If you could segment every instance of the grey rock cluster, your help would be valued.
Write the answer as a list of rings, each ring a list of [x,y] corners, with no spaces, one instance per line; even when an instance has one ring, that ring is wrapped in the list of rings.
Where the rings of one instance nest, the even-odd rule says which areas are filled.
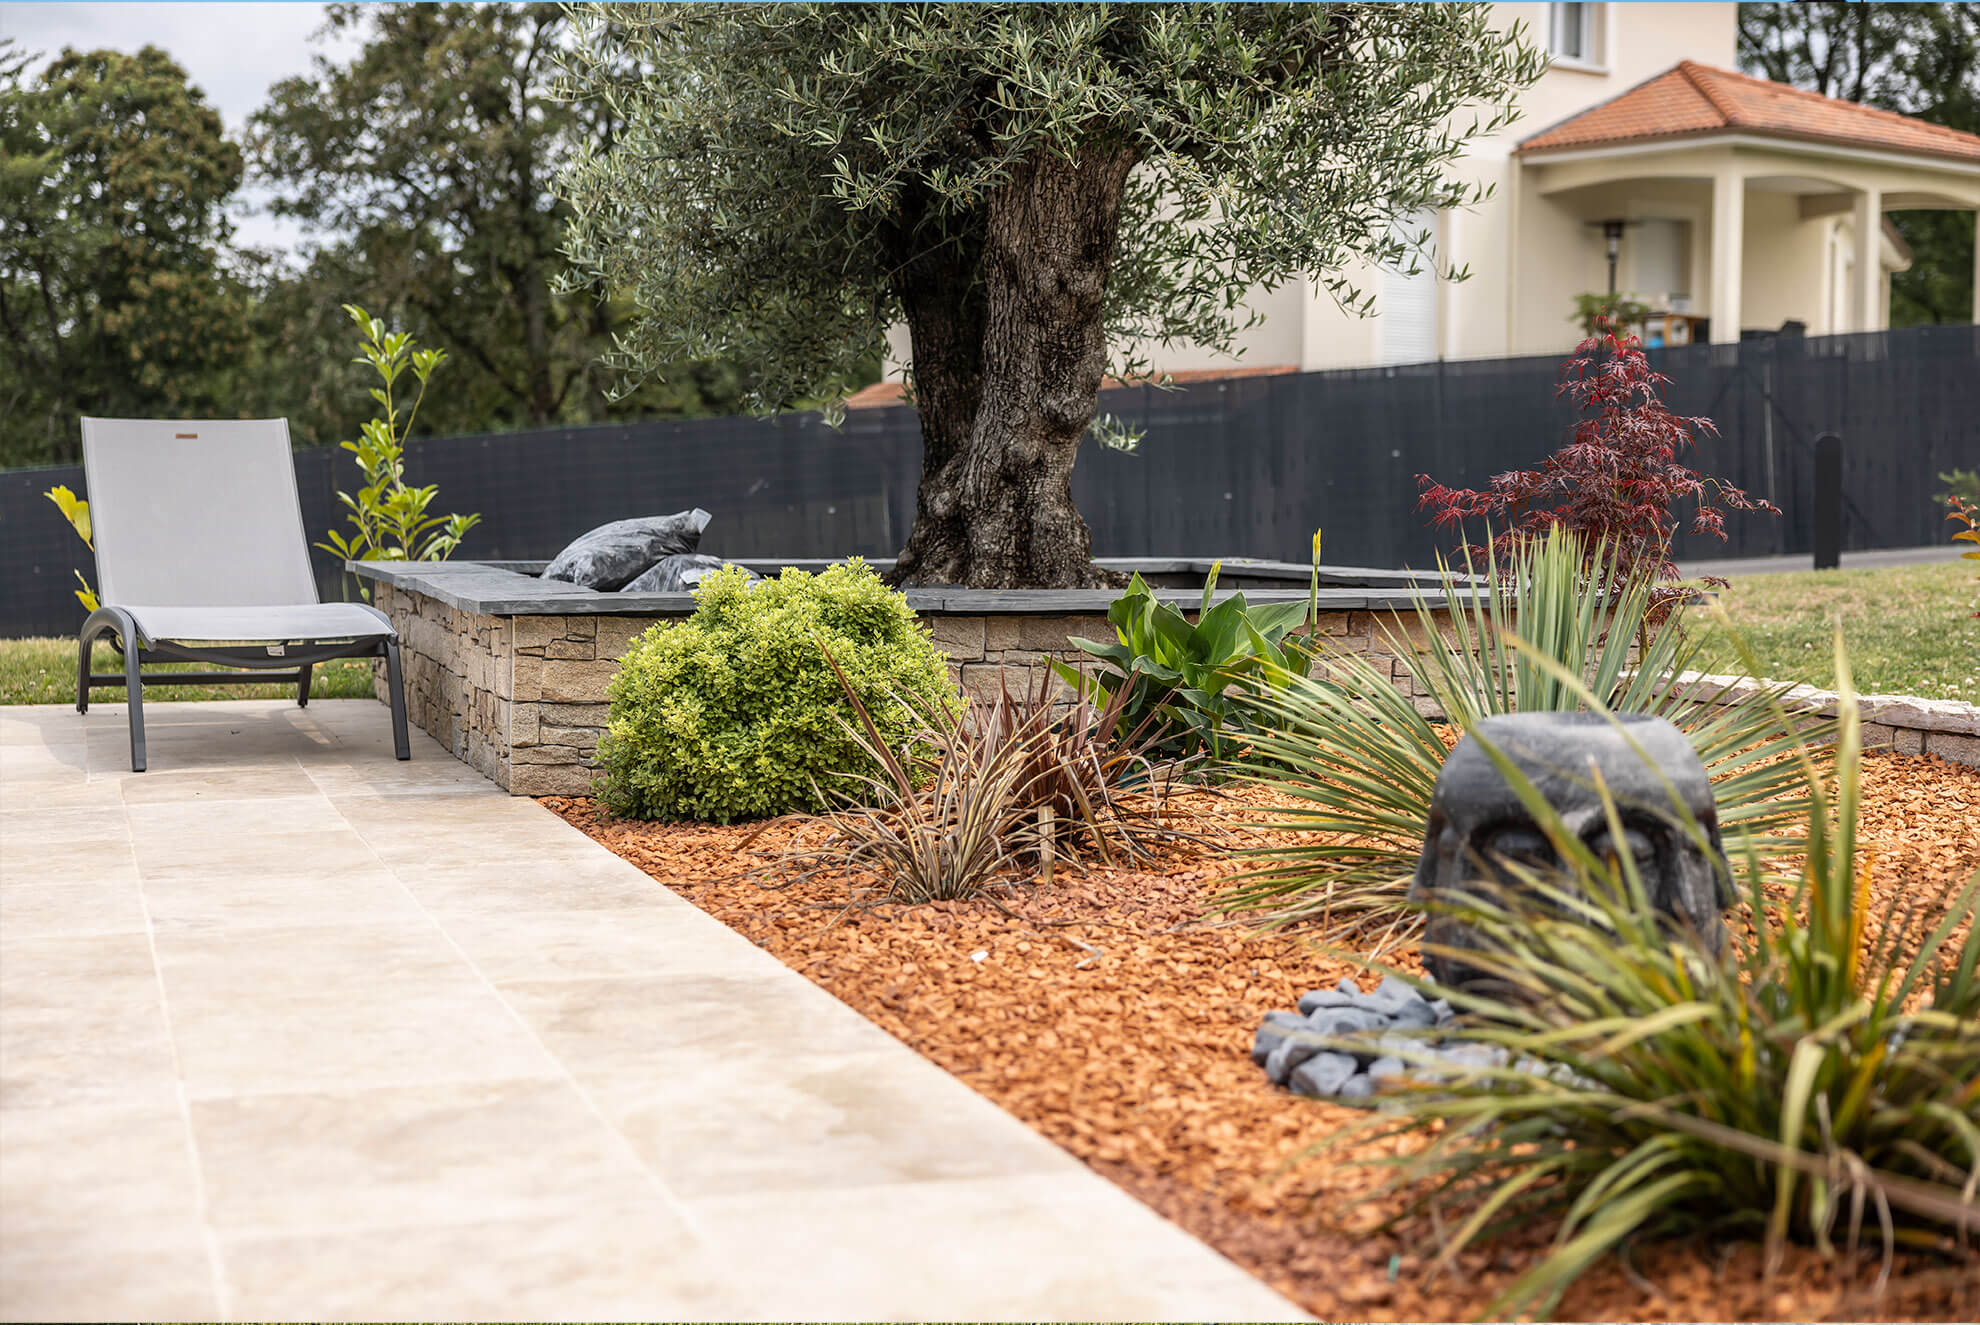
[[[1406,1056],[1432,1052],[1446,1056],[1423,1037],[1400,1033],[1427,1030],[1450,1022],[1453,1012],[1447,1001],[1427,999],[1402,980],[1390,976],[1372,990],[1364,993],[1353,979],[1342,979],[1334,990],[1314,990],[1301,997],[1297,1012],[1269,1012],[1254,1039],[1252,1056],[1276,1085],[1289,1087],[1294,1093],[1348,1100],[1369,1099],[1382,1079],[1407,1071]],[[1327,1040],[1352,1039],[1352,1045],[1327,1044]],[[1451,1053],[1484,1046],[1452,1046]]]

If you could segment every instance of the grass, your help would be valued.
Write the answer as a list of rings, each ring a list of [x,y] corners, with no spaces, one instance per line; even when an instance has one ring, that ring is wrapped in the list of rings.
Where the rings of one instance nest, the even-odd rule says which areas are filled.
[[[1833,629],[1840,623],[1857,688],[1865,694],[1892,694],[1980,702],[1980,581],[1980,566],[1966,560],[1919,566],[1756,575],[1736,579],[1721,597],[1734,627],[1757,656],[1764,677],[1835,689]],[[1700,665],[1717,672],[1741,671],[1729,640],[1707,628]]]
[[[74,639],[50,638],[0,639],[0,705],[75,703],[76,645]],[[312,678],[311,698],[373,697],[370,659],[341,659],[317,665]],[[146,687],[146,702],[268,698],[294,698],[292,684],[258,683],[238,686],[182,686]],[[98,674],[121,671],[122,659],[105,643],[98,643],[91,670]],[[120,686],[92,690],[93,703],[122,703],[125,690]],[[146,671],[207,671],[215,668],[191,664],[156,664]]]

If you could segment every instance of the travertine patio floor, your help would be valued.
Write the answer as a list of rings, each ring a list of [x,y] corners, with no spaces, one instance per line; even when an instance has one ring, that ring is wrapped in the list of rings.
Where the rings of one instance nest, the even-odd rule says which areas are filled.
[[[530,801],[508,797],[416,731],[411,763],[393,761],[383,706],[359,701],[148,705],[151,772],[128,772],[124,707],[0,709],[0,1314],[9,1319],[1301,1319],[1292,1306],[770,957]]]

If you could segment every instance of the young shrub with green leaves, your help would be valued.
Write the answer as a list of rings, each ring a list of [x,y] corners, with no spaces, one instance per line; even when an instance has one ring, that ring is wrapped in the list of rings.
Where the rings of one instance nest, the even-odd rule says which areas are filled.
[[[1316,534],[1314,590],[1307,603],[1249,605],[1241,592],[1212,605],[1220,564],[1213,565],[1203,587],[1197,620],[1193,623],[1176,606],[1160,601],[1138,574],[1109,608],[1108,618],[1117,631],[1112,644],[1075,637],[1069,642],[1099,661],[1100,668],[1089,674],[1054,659],[1050,666],[1075,689],[1095,685],[1108,696],[1124,695],[1124,719],[1129,728],[1151,728],[1157,748],[1169,754],[1222,756],[1242,710],[1227,692],[1270,674],[1306,675],[1308,654],[1288,635],[1311,618],[1318,582]]]
[[[436,485],[410,486],[405,481],[404,448],[433,372],[447,359],[444,349],[415,349],[410,333],[387,331],[385,324],[354,305],[343,306],[362,333],[359,362],[369,363],[384,384],[370,391],[383,413],[363,425],[360,440],[340,443],[343,449],[354,453],[365,482],[356,495],[337,492],[354,530],[347,536],[332,529],[318,546],[348,561],[443,560],[450,556],[469,529],[479,522],[479,515],[432,515],[427,511],[437,492]],[[395,395],[396,384],[409,371],[419,386],[409,407],[402,409]]]
[[[752,583],[741,569],[727,566],[700,583],[694,615],[682,622],[657,625],[634,641],[610,687],[610,728],[600,747],[603,797],[612,812],[630,817],[723,822],[822,809],[834,794],[854,792],[882,768],[874,752],[856,736],[858,715],[846,689],[870,715],[875,746],[897,751],[918,736],[921,712],[956,702],[943,659],[901,594],[888,588],[857,558],[814,575],[788,568],[777,578]],[[827,659],[827,649],[848,680],[844,690]]]
[[[1684,679],[1703,642],[1684,633],[1679,611],[1654,621],[1656,571],[1650,564],[1626,569],[1607,545],[1588,546],[1573,532],[1557,528],[1518,549],[1505,565],[1488,549],[1479,576],[1461,576],[1444,563],[1439,593],[1416,603],[1416,634],[1445,645],[1417,650],[1400,616],[1386,633],[1390,651],[1451,723],[1466,727],[1493,713],[1585,710],[1584,691],[1614,710],[1665,716],[1684,731],[1713,779],[1727,850],[1790,848],[1807,805],[1795,767],[1784,759],[1796,740],[1777,718],[1776,691],[1763,688],[1728,706],[1692,703],[1700,695]],[[1232,698],[1245,708],[1251,750],[1240,767],[1298,802],[1271,826],[1292,832],[1298,840],[1259,854],[1272,863],[1241,878],[1219,901],[1228,910],[1262,912],[1274,923],[1316,919],[1333,929],[1400,935],[1414,925],[1401,903],[1417,859],[1447,741],[1387,670],[1354,653],[1324,652],[1314,677],[1276,675]],[[1450,604],[1448,628],[1440,627],[1432,602]],[[1515,628],[1528,648],[1511,647]]]
[[[1795,885],[1769,892],[1757,852],[1736,859],[1757,937],[1716,960],[1672,936],[1649,908],[1631,856],[1596,858],[1507,759],[1496,760],[1566,867],[1554,879],[1521,878],[1522,903],[1508,894],[1453,897],[1448,907],[1479,939],[1462,959],[1492,976],[1496,988],[1455,990],[1403,975],[1427,997],[1446,997],[1465,1015],[1439,1037],[1482,1046],[1501,1064],[1451,1080],[1406,1082],[1383,1101],[1390,1111],[1351,1137],[1423,1135],[1427,1143],[1388,1161],[1411,1200],[1401,1220],[1438,1206],[1449,1228],[1445,1252],[1538,1220],[1555,1226],[1548,1252],[1487,1307],[1488,1316],[1549,1311],[1581,1271],[1626,1240],[1667,1236],[1764,1239],[1771,1263],[1789,1239],[1830,1253],[1860,1247],[1927,1249],[1972,1265],[1980,1217],[1980,945],[1973,936],[1980,875],[1940,898],[1911,892],[1901,908],[1873,902],[1868,861],[1857,858],[1860,727],[1839,641],[1840,718],[1834,777],[1804,746],[1791,763],[1802,786],[1807,850]],[[1615,838],[1624,830],[1612,796],[1603,795]]]

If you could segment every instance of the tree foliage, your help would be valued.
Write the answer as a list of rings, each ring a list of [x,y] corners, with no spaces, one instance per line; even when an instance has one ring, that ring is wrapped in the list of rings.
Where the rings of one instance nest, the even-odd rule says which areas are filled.
[[[1739,5],[1739,48],[1741,67],[1776,81],[1894,111],[1970,133],[1980,133],[1980,3],[1846,3],[1841,0],[1808,0],[1798,3],[1748,3]],[[1892,277],[1891,326],[1968,322],[1973,308],[1974,218],[1970,211],[1914,210],[1891,213],[1891,220],[1913,253],[1913,267]]]
[[[610,398],[611,375],[598,363],[628,313],[622,298],[556,292],[566,214],[550,183],[580,143],[612,142],[616,127],[608,108],[561,101],[552,94],[556,53],[570,41],[570,22],[559,5],[343,4],[328,7],[325,34],[363,35],[363,47],[341,64],[319,55],[311,76],[283,80],[250,122],[249,149],[256,172],[277,190],[271,209],[325,240],[303,269],[270,281],[269,300],[300,320],[313,360],[343,339],[342,303],[359,302],[451,353],[455,382],[427,405],[426,427],[440,432],[473,432],[594,420],[617,415],[719,412],[734,405],[734,371],[725,365],[669,365],[668,380],[622,401]],[[324,388],[303,431],[324,442],[347,436],[362,420],[349,414],[350,391],[340,375],[337,388]]]
[[[227,262],[231,227],[225,210],[242,180],[242,154],[225,136],[219,115],[168,54],[150,45],[134,53],[66,50],[35,76],[26,54],[0,44],[0,328],[8,349],[0,359],[0,454],[10,463],[60,463],[77,456],[81,414],[216,413],[247,336],[247,294]]]
[[[1541,54],[1474,5],[589,4],[567,58],[572,98],[604,108],[619,132],[579,151],[561,186],[574,208],[568,248],[579,281],[628,292],[639,306],[615,362],[634,375],[683,359],[723,356],[755,366],[746,401],[767,410],[842,393],[893,323],[907,326],[925,449],[919,509],[900,573],[980,584],[1092,583],[1086,528],[1069,501],[1072,455],[1092,418],[1103,371],[1135,375],[1139,347],[1187,342],[1229,350],[1255,288],[1313,281],[1353,308],[1369,305],[1350,270],[1366,262],[1413,267],[1430,259],[1425,236],[1398,233],[1394,224],[1427,209],[1463,206],[1483,193],[1449,169],[1469,140],[1510,120],[1515,93],[1541,71]]]

